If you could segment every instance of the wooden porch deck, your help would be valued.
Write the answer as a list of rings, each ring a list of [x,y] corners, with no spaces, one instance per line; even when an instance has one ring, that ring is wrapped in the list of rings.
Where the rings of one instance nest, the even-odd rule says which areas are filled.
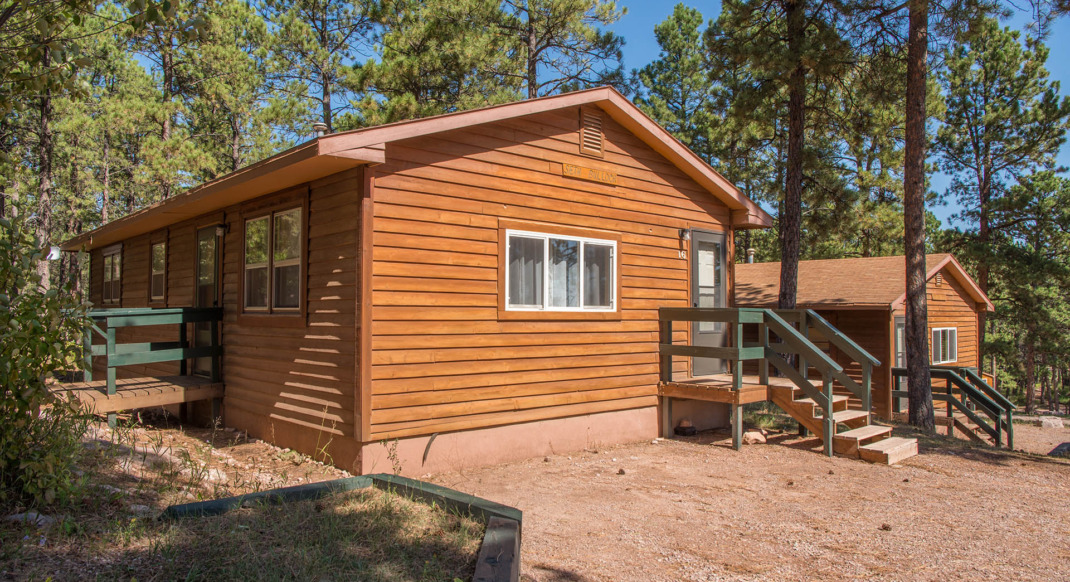
[[[733,376],[729,374],[716,374],[659,383],[659,396],[688,399],[738,405],[769,400],[768,390],[769,386],[779,386],[790,387],[794,386],[790,379],[781,377],[770,377],[767,384],[762,384],[758,375],[743,375],[742,380],[742,388],[738,391],[733,389]]]
[[[115,395],[107,395],[107,380],[57,384],[50,389],[55,393],[66,394],[77,398],[95,414],[105,414],[125,410],[154,407],[221,398],[224,393],[224,384],[205,377],[195,376],[168,376],[117,379]]]

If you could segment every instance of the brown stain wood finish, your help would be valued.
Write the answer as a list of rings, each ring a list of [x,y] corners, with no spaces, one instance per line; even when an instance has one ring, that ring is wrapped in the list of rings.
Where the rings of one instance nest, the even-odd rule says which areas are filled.
[[[330,451],[338,465],[346,467],[358,458],[360,400],[356,396],[357,379],[361,374],[359,359],[360,254],[358,248],[362,210],[363,174],[359,169],[336,174],[301,187],[306,226],[304,311],[302,315],[240,316],[243,269],[243,207],[238,206],[169,226],[167,255],[167,306],[193,306],[197,229],[208,225],[225,224],[221,272],[224,318],[222,328],[225,423],[281,445],[311,453],[331,442]],[[122,308],[147,307],[151,234],[123,240]],[[177,340],[175,325],[120,329],[119,342]],[[164,376],[178,374],[177,362],[119,368],[119,377]],[[102,256],[100,249],[91,252],[90,301],[100,305]],[[285,199],[294,204],[293,189],[253,200],[253,206],[270,206]],[[95,374],[104,374],[103,362],[96,362]]]
[[[388,144],[386,164],[374,168],[374,221],[371,286],[373,314],[370,376],[369,431],[364,442],[652,406],[657,398],[657,308],[688,305],[688,257],[681,255],[680,228],[729,231],[730,211],[662,157],[606,116],[603,159],[580,154],[578,110],[561,110]],[[538,232],[576,232],[595,238],[618,239],[618,312],[590,317],[586,314],[537,313],[502,317],[501,229],[519,226]],[[563,176],[562,164],[574,164],[617,174],[616,186]]]

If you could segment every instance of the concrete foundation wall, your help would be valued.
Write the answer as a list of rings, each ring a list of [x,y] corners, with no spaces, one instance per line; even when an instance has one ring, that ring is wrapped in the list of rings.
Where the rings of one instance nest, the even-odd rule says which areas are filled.
[[[686,418],[700,431],[730,426],[730,405],[726,404],[683,399],[672,399],[671,405],[672,415],[670,433],[679,425],[680,421]]]
[[[400,474],[406,476],[421,476],[427,474],[495,464],[534,457],[559,454],[656,438],[658,434],[658,414],[656,406],[637,409],[594,414],[422,437],[418,437],[365,444],[361,452],[362,473],[393,473],[395,462],[400,463]]]

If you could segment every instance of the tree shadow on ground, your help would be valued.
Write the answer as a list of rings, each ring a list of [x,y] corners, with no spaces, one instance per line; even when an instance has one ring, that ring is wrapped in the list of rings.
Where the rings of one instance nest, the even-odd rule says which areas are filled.
[[[998,449],[993,446],[973,442],[952,436],[926,433],[908,425],[895,425],[892,432],[896,436],[918,439],[920,455],[939,455],[952,456],[1001,467],[1007,467],[1017,464],[1027,463],[1070,466],[1070,460],[1020,451],[1011,451],[1004,448]]]
[[[592,579],[574,571],[556,567],[540,563],[530,565],[531,569],[537,571],[540,575],[537,579],[548,582],[586,582]],[[529,581],[536,580],[531,575],[522,575],[521,580]]]
[[[209,517],[192,517],[170,522],[152,521],[120,525],[102,539],[73,539],[32,550],[3,569],[19,578],[176,580],[342,580],[379,581],[471,579],[483,530],[478,522],[384,492],[370,489],[331,496],[320,500],[258,506]]]

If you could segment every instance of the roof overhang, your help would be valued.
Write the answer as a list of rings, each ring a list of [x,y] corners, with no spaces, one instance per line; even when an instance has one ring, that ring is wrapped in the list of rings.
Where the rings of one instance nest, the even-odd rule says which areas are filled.
[[[994,307],[988,297],[979,287],[973,279],[953,256],[949,254],[936,264],[928,269],[926,281],[930,280],[945,267],[949,267],[949,271],[962,286],[966,292],[975,302],[978,308],[982,308],[986,311],[994,311]],[[896,310],[902,307],[906,300],[906,292],[891,304],[891,310]]]
[[[362,165],[385,162],[384,147],[372,145],[352,150],[324,149],[323,138],[318,138],[169,198],[64,242],[61,247],[65,252],[98,248],[159,229],[184,220],[222,209],[226,207]]]
[[[599,88],[558,95],[323,136],[184,192],[64,242],[62,248],[69,251],[96,248],[159,229],[174,223],[358,166],[385,163],[385,143],[582,105],[595,105],[690,177],[729,208],[733,229],[767,228],[773,225],[772,217],[739,191],[726,179],[618,92],[610,87]]]
[[[593,89],[442,115],[424,119],[408,121],[326,136],[320,139],[325,152],[359,150],[381,144],[572,107],[586,105],[596,105],[606,112],[609,116],[671,162],[731,209],[732,228],[769,228],[774,223],[771,216],[743,194],[730,182],[612,87],[601,87]]]

